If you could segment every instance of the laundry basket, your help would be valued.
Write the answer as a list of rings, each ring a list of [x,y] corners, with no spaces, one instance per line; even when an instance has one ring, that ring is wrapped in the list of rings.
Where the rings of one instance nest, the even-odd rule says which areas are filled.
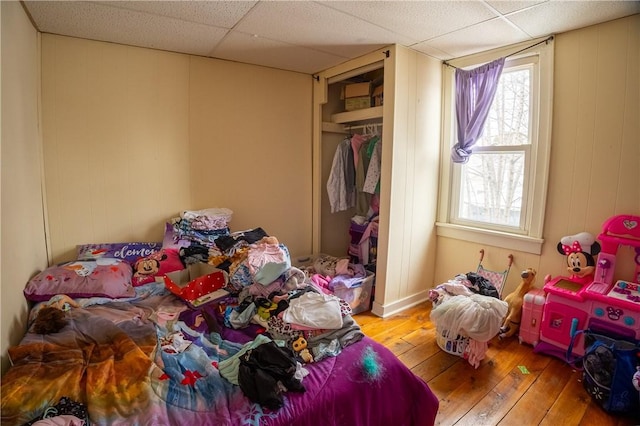
[[[434,320],[436,327],[436,342],[441,349],[447,353],[465,358],[469,350],[470,337],[450,331],[447,327],[450,323],[441,324]],[[497,271],[486,269],[482,264],[485,252],[482,248],[480,251],[480,258],[477,269],[476,274],[488,281],[496,290],[491,289],[491,295],[497,295],[496,299],[500,300],[507,277],[513,262],[513,255],[509,254],[507,266],[505,270]],[[443,301],[437,294],[432,296],[431,291],[430,294],[435,309]],[[458,310],[455,308],[450,308],[450,312],[457,314]],[[451,295],[445,289],[445,299]],[[432,291],[436,292],[442,286],[438,286]],[[486,330],[493,330],[493,327]],[[469,273],[468,276],[473,273]]]
[[[461,335],[451,336],[449,330],[439,326],[436,326],[436,342],[441,349],[446,352],[450,354],[463,357],[466,349],[469,343],[469,338]]]

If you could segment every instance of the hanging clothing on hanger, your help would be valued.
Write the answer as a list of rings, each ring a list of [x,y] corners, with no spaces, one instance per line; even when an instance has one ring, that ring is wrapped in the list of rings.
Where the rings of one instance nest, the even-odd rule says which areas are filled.
[[[326,186],[327,191],[332,213],[347,210],[355,206],[356,202],[355,173],[353,151],[351,145],[351,138],[346,138],[340,142],[335,152],[329,177]]]
[[[357,215],[368,217],[372,212],[377,213],[377,206],[374,206],[372,195],[376,196],[379,192],[380,161],[381,155],[380,138],[377,132],[377,126],[371,125],[362,128],[365,134],[351,134],[339,143],[335,152],[329,177],[326,186],[332,213],[347,210],[355,207]]]
[[[369,167],[368,165],[365,181],[363,187],[363,191],[370,194],[374,194],[379,193],[379,185],[381,169],[381,164],[382,144],[380,138],[375,136],[369,141],[368,152],[370,156]]]
[[[360,151],[362,146],[368,139],[367,137],[361,134],[353,134],[351,137],[351,145],[353,150],[354,160],[354,164],[356,168],[360,160]]]
[[[366,141],[359,145],[358,160],[355,165],[356,175],[356,215],[366,216],[370,208],[371,199],[371,195],[363,191],[363,188],[370,159],[367,154],[368,138],[361,135],[358,135]]]

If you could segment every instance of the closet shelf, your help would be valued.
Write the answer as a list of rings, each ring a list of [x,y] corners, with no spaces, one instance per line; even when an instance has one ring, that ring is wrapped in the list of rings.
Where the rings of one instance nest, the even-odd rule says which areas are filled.
[[[355,122],[373,119],[378,119],[383,117],[383,106],[378,106],[376,107],[366,108],[357,110],[338,113],[331,115],[331,121],[334,123],[346,123]]]
[[[322,130],[323,132],[336,133],[342,133],[347,134],[348,132],[349,131],[345,129],[345,126],[337,123],[331,122],[322,122]]]

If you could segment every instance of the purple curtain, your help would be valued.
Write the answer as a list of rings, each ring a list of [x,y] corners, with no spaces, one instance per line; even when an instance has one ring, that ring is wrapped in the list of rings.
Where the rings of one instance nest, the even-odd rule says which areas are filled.
[[[472,70],[457,69],[455,74],[456,84],[457,143],[453,146],[451,154],[453,162],[466,163],[472,152],[472,148],[482,133],[487,116],[495,95],[498,84],[504,65],[505,59],[501,58]]]

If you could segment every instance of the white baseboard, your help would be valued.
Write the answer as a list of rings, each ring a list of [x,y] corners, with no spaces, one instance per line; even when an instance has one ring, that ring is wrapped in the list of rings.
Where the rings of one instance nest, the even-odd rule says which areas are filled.
[[[371,312],[376,315],[384,318],[400,312],[423,302],[429,300],[429,290],[425,290],[420,292],[385,305],[382,305],[374,301]]]

